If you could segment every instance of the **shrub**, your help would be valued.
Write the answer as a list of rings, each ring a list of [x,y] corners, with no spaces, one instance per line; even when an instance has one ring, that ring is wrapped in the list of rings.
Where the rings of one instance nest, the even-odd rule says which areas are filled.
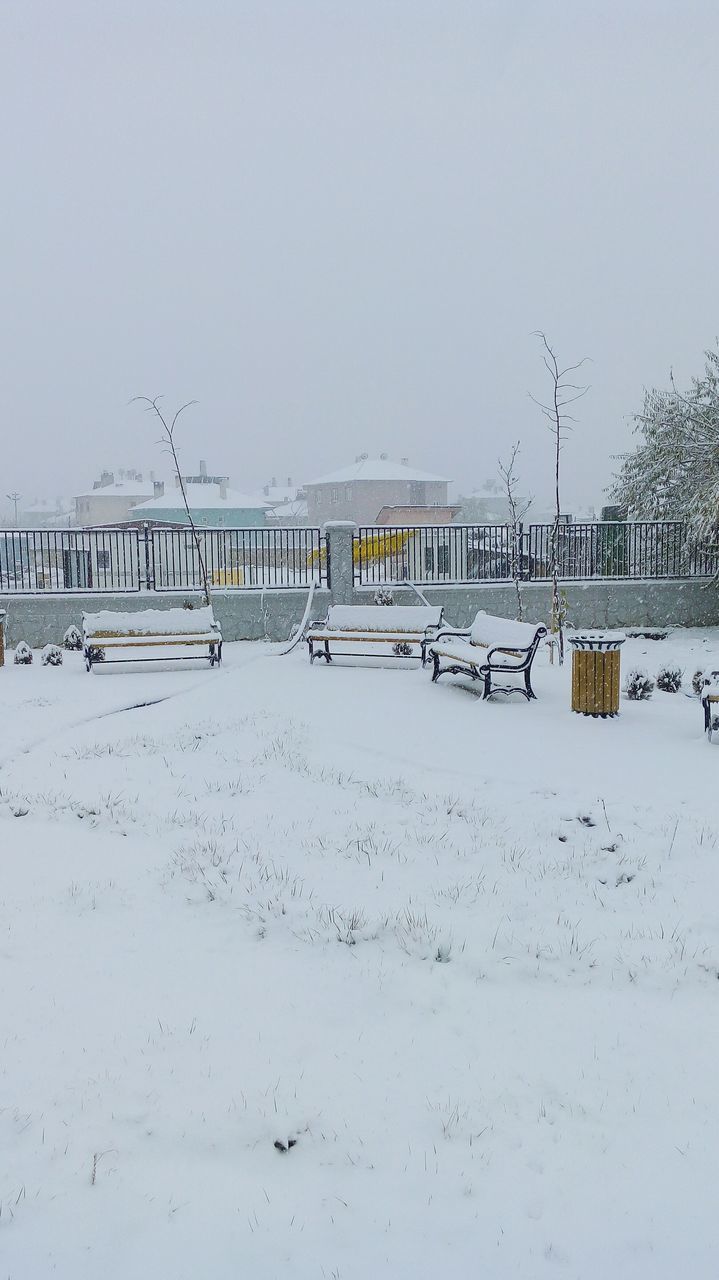
[[[635,669],[629,672],[625,682],[624,688],[627,698],[638,701],[651,699],[653,692],[656,683],[650,678],[646,672],[640,669]]]
[[[700,669],[697,669],[692,678],[692,688],[694,693],[697,697],[701,697],[704,683],[704,671]]]
[[[665,666],[658,671],[656,682],[657,688],[668,693],[676,693],[681,689],[682,683],[683,671],[677,667]]]
[[[63,654],[62,650],[59,646],[52,644],[47,644],[43,649],[41,653],[41,664],[44,666],[58,666],[62,665],[63,659]]]
[[[83,640],[82,635],[77,626],[71,625],[66,630],[63,637],[63,648],[70,651],[82,650],[83,646]]]
[[[15,649],[14,656],[14,663],[18,665],[30,665],[33,661],[33,654],[31,649],[25,641],[19,641]]]
[[[374,604],[380,606],[390,606],[394,604],[392,588],[382,587],[378,587],[374,594]]]

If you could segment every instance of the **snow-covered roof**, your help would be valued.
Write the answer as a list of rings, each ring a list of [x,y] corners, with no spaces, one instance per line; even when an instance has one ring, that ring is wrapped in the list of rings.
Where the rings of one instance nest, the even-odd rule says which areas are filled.
[[[368,481],[402,481],[449,482],[444,477],[418,470],[402,463],[383,458],[370,459],[366,458],[358,461],[347,467],[308,482],[309,485],[338,484],[361,480]]]
[[[278,519],[284,519],[294,517],[301,519],[306,519],[308,514],[308,509],[307,502],[301,499],[276,504],[268,508],[268,515]]]
[[[223,498],[220,486],[209,484],[185,484],[185,490],[190,508],[199,510],[216,509],[220,510],[235,509],[267,509],[268,501],[261,495],[244,494],[227,487]],[[174,486],[167,486],[163,494],[148,501],[137,504],[132,510],[141,514],[161,511],[182,509],[184,504],[180,487]]]
[[[87,490],[73,496],[76,498],[101,497],[112,496],[135,497],[139,498],[152,497],[154,490],[153,482],[129,481],[120,481]]]

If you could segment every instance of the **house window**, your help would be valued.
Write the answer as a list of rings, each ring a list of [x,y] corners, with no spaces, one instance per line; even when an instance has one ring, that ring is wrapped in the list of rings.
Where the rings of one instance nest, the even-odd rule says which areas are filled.
[[[340,491],[338,487],[332,487],[330,491],[330,503],[337,505],[340,501]]]
[[[411,505],[421,506],[426,505],[426,486],[424,482],[410,482],[409,490],[410,502]]]

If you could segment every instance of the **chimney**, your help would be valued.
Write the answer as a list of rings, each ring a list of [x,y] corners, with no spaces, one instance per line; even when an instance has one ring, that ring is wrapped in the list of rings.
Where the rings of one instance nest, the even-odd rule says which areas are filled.
[[[387,453],[383,452],[380,455],[380,460],[387,460],[388,456]]]
[[[275,476],[272,477],[271,486],[274,488],[278,487],[277,486],[277,480]]]
[[[160,481],[153,481],[154,497],[157,498],[164,496],[164,482]]]
[[[206,461],[200,460],[199,465],[200,476],[204,476],[203,477],[207,475],[207,470]]]
[[[409,464],[409,460],[407,457],[403,457],[402,459],[401,457],[401,465],[406,466],[410,465]]]
[[[220,497],[223,501],[227,499],[227,480],[221,480],[219,487]]]
[[[179,489],[181,484],[180,477],[176,472],[174,477],[175,483],[175,487]]]
[[[292,479],[291,477],[287,477],[287,488],[292,488]]]

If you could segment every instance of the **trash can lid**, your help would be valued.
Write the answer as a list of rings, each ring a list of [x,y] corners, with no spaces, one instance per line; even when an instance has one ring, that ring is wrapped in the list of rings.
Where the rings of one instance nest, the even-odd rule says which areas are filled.
[[[606,631],[593,631],[579,632],[567,636],[568,642],[576,648],[586,650],[607,650],[618,649],[626,640],[625,632],[608,630]]]

